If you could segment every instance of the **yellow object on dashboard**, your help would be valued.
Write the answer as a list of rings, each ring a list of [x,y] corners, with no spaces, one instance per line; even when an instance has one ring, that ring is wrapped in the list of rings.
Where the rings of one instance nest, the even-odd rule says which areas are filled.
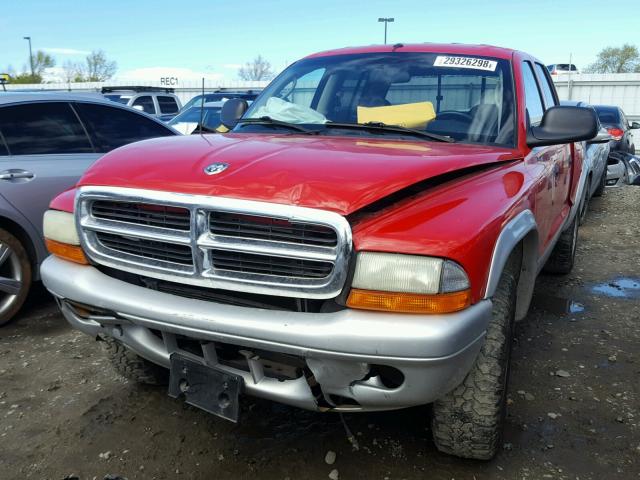
[[[357,107],[357,119],[358,123],[379,122],[389,125],[397,125],[409,128],[420,129],[425,128],[427,123],[437,117],[432,102],[418,102],[414,103],[375,107]]]

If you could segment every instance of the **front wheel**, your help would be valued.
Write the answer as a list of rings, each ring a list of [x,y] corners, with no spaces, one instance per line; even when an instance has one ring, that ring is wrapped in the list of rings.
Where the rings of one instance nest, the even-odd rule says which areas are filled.
[[[494,457],[501,442],[504,419],[506,415],[506,403],[516,298],[518,263],[513,259],[505,270],[492,300],[493,304],[492,318],[487,330],[485,342],[472,369],[461,385],[433,404],[432,435],[437,448],[443,452],[460,457],[481,460],[488,460]]]
[[[167,385],[169,381],[169,370],[153,363],[139,356],[118,341],[110,337],[103,337],[106,352],[113,367],[120,375],[135,382],[150,385]]]
[[[31,262],[23,246],[17,238],[4,229],[0,229],[0,326],[9,322],[22,306],[30,289],[32,276]]]

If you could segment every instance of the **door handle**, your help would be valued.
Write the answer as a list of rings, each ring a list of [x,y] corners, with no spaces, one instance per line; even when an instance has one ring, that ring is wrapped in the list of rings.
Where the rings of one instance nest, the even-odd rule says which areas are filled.
[[[35,176],[32,172],[26,171],[5,171],[0,173],[0,180],[4,180],[25,179],[31,179]]]

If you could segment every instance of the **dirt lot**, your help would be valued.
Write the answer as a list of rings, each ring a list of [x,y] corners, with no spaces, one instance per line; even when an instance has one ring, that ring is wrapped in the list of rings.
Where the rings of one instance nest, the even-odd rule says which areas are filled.
[[[529,317],[518,325],[510,389],[509,411],[503,450],[493,462],[481,463],[440,456],[429,439],[428,414],[423,408],[382,414],[354,414],[343,417],[357,441],[350,443],[339,415],[306,412],[245,397],[241,422],[236,426],[167,397],[163,389],[146,388],[124,381],[109,368],[98,343],[68,326],[43,288],[36,289],[21,317],[0,332],[0,479],[48,478],[61,480],[68,476],[103,479],[108,474],[130,478],[184,479],[325,479],[336,468],[340,479],[581,479],[640,479],[640,254],[640,188],[625,187],[593,200],[586,224],[581,228],[577,267],[569,277],[540,277]],[[326,452],[334,451],[338,457],[332,466],[325,463]]]

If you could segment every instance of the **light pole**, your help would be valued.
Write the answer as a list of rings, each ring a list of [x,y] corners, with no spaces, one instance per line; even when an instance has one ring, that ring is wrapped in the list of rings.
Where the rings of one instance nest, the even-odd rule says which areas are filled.
[[[388,23],[393,22],[394,22],[394,18],[382,18],[382,17],[378,19],[378,22],[383,22],[384,24],[384,44],[388,43],[387,42],[387,27]]]
[[[29,44],[29,56],[31,72],[32,79],[35,77],[34,72],[34,67],[32,49],[31,42],[31,38],[30,36],[26,36],[22,38],[26,40],[27,40]]]

